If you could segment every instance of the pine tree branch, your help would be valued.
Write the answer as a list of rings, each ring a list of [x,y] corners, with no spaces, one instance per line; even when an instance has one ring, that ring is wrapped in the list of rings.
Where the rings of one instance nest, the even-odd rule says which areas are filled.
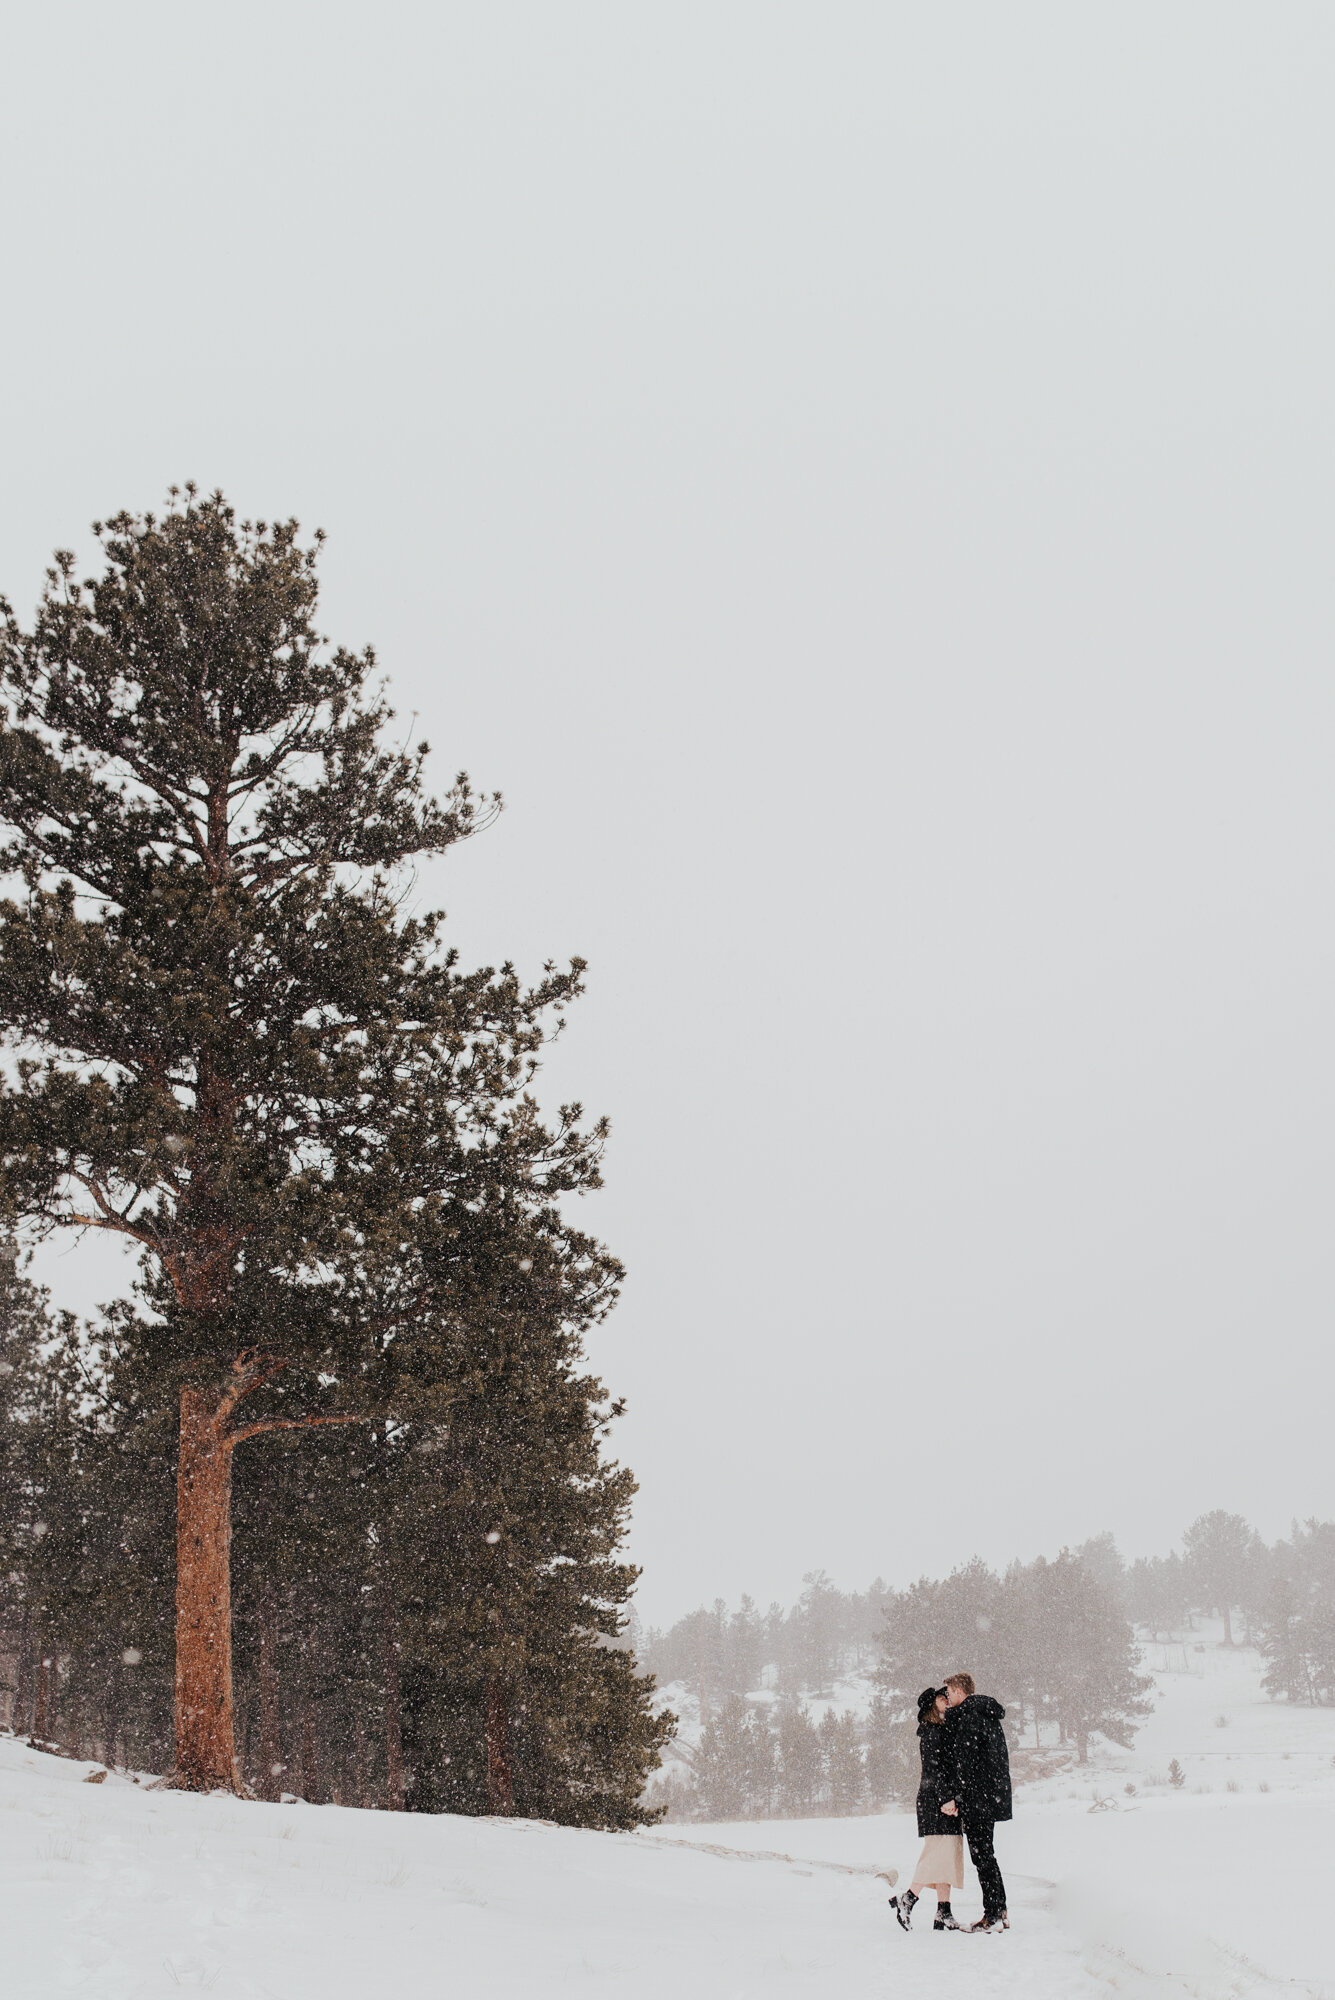
[[[87,1226],[103,1226],[126,1233],[147,1244],[157,1244],[156,1234],[146,1233],[130,1220],[130,1212],[144,1191],[142,1183],[137,1181],[123,1211],[118,1209],[98,1183],[88,1176],[69,1168],[70,1177],[89,1192],[105,1219],[101,1224],[87,1218]]]
[[[257,1422],[225,1435],[222,1442],[229,1450],[245,1439],[261,1434],[287,1429],[302,1429],[330,1425],[344,1425],[374,1421],[371,1413],[266,1420]]]
[[[244,1400],[291,1365],[289,1358],[245,1349],[232,1365],[236,1381],[219,1402],[217,1414],[218,1419],[224,1419]]]
[[[113,1208],[108,1215],[101,1217],[81,1214],[72,1210],[65,1216],[54,1216],[54,1221],[76,1227],[88,1227],[124,1234],[151,1249],[158,1249],[158,1240],[155,1234],[138,1227],[122,1218]]]

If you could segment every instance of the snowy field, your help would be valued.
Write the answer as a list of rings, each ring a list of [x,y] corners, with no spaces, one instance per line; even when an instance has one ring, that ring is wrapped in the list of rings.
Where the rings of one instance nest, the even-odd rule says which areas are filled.
[[[1209,1627],[1183,1644],[1147,1647],[1142,1666],[1155,1675],[1155,1708],[1128,1751],[1099,1744],[1084,1770],[1074,1766],[1017,1790],[1015,1820],[997,1833],[1016,1928],[999,1940],[927,1935],[900,1940],[913,1953],[954,1946],[1010,1952],[1047,1938],[1050,1925],[1078,1955],[1081,1976],[1065,1986],[1041,1984],[1038,1968],[1015,1991],[1191,1995],[1204,2000],[1300,1993],[1335,2000],[1335,1928],[1328,1919],[1335,1876],[1335,1710],[1293,1709],[1264,1697],[1257,1653],[1218,1645],[1218,1628]],[[771,1847],[812,1859],[862,1866],[869,1858],[910,1872],[919,1846],[911,1815],[669,1828],[663,1832],[724,1847]],[[981,1907],[969,1869],[957,1910],[972,1915]],[[1167,1781],[1173,1759],[1185,1775],[1180,1790]],[[965,1992],[1009,1991],[970,1984]]]
[[[1087,1772],[1068,1772],[1020,1790],[1017,1821],[998,1838],[1015,1928],[997,1939],[931,1933],[930,1916],[907,1938],[894,1926],[876,1868],[910,1868],[918,1845],[907,1815],[669,1829],[612,1836],[537,1825],[200,1799],[149,1791],[117,1775],[89,1786],[91,1766],[37,1754],[15,1739],[0,1739],[0,1883],[4,2000],[147,2000],[195,1991],[226,2000],[420,2000],[446,1994],[480,2000],[636,1994],[679,2000],[761,2000],[761,1996],[899,1996],[901,2000],[1072,2000],[1110,1994],[1240,2000],[1245,1996],[1335,1996],[1335,1932],[1326,1918],[1335,1866],[1335,1711],[1292,1711],[1261,1696],[1256,1656],[1208,1648],[1172,1656],[1178,1670],[1159,1676],[1159,1707],[1131,1752],[1104,1752]],[[1175,1756],[1187,1773],[1181,1792],[1158,1782]],[[978,1898],[971,1879],[956,1907],[972,1914]]]

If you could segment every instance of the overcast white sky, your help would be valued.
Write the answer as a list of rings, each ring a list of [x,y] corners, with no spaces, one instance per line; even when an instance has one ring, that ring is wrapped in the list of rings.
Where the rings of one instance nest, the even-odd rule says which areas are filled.
[[[51,547],[191,476],[253,512],[326,527],[324,628],[379,654],[439,755],[510,798],[503,823],[449,861],[443,893],[466,959],[587,955],[592,985],[547,1081],[614,1119],[606,1192],[582,1213],[631,1266],[624,1304],[596,1344],[598,1366],[631,1403],[619,1446],[642,1480],[633,1543],[651,1621],[718,1594],[791,1597],[817,1564],[848,1585],[1038,1552],[1111,1526],[1128,1552],[1165,1548],[1194,1513],[1223,1504],[1279,1535],[1294,1514],[1335,1513],[1330,1437],[1332,1262],[1332,421],[1335,14],[1327,4],[938,4],[821,0],[152,6],[11,7],[3,32],[0,588],[28,615]],[[107,1291],[79,1249],[47,1264],[62,1299]]]

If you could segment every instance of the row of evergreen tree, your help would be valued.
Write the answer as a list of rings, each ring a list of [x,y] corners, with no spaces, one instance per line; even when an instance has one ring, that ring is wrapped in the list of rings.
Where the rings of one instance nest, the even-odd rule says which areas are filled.
[[[643,1782],[670,1730],[621,1635],[635,1570],[615,1557],[633,1487],[628,1473],[599,1459],[599,1426],[607,1417],[599,1385],[542,1348],[530,1315],[519,1330],[491,1324],[483,1341],[462,1340],[437,1414],[423,1395],[413,1418],[373,1423],[353,1434],[297,1431],[265,1452],[238,1456],[234,1494],[233,1609],[237,1742],[243,1773],[256,1794],[428,1810],[507,1811],[598,1825],[639,1823]],[[137,1406],[123,1349],[50,1312],[44,1296],[9,1259],[0,1262],[0,1465],[5,1577],[0,1593],[0,1644],[13,1726],[69,1751],[155,1772],[171,1768],[174,1701],[175,1441],[170,1424]],[[495,1715],[497,1678],[507,1692],[503,1719]]]
[[[879,1577],[863,1592],[841,1592],[823,1570],[806,1575],[798,1601],[788,1610],[773,1602],[763,1614],[748,1595],[731,1613],[722,1599],[685,1616],[668,1629],[650,1628],[640,1649],[647,1668],[662,1682],[680,1683],[698,1701],[702,1717],[716,1708],[730,1695],[745,1695],[760,1688],[767,1672],[781,1694],[829,1695],[841,1678],[870,1671],[876,1660],[876,1634],[880,1615],[894,1593]]]
[[[1267,1650],[1286,1649],[1300,1664],[1276,1689],[1296,1700],[1325,1701],[1335,1695],[1326,1629],[1335,1590],[1335,1525],[1294,1521],[1290,1535],[1269,1545],[1241,1516],[1218,1510],[1201,1516],[1183,1533],[1181,1550],[1124,1563],[1110,1533],[1091,1538],[1073,1553],[1115,1599],[1129,1621],[1147,1637],[1162,1638],[1185,1631],[1200,1613],[1224,1619],[1226,1644],[1239,1635]],[[730,1693],[747,1694],[768,1679],[779,1692],[817,1697],[830,1696],[839,1680],[867,1673],[876,1658],[878,1622],[897,1594],[879,1577],[864,1591],[841,1592],[823,1571],[805,1576],[803,1591],[791,1609],[772,1602],[764,1613],[745,1595],[734,1612],[721,1599],[680,1619],[667,1630],[651,1627],[640,1649],[646,1665],[664,1682],[680,1683],[708,1712]]]
[[[1139,1671],[1143,1640],[1187,1633],[1200,1615],[1223,1618],[1225,1644],[1239,1631],[1266,1656],[1264,1684],[1272,1695],[1307,1704],[1335,1701],[1335,1524],[1310,1522],[1269,1547],[1241,1517],[1216,1509],[1187,1528],[1180,1552],[1125,1564],[1110,1533],[998,1574],[979,1560],[896,1592],[879,1579],[863,1592],[841,1593],[823,1572],[809,1575],[797,1604],[760,1613],[748,1597],[731,1613],[721,1600],[647,1636],[645,1663],[698,1704],[703,1727],[693,1754],[682,1751],[653,1794],[674,1818],[719,1819],[858,1812],[913,1797],[919,1776],[914,1725],[917,1692],[954,1668],[965,1667],[1008,1707],[1008,1729],[1017,1749],[1063,1749],[1083,1763],[1096,1735],[1125,1745],[1149,1709],[1150,1679]],[[869,1704],[836,1712],[840,1680],[865,1679],[874,1691]],[[808,1706],[828,1702],[823,1719],[813,1721]]]
[[[1335,1702],[1335,1523],[1293,1521],[1289,1536],[1268,1544],[1242,1517],[1219,1510],[1200,1518],[1184,1535],[1182,1552],[1136,1561],[1126,1572],[1124,1589],[1129,1616],[1148,1634],[1158,1637],[1180,1630],[1198,1610],[1223,1618],[1227,1643],[1239,1634],[1267,1656],[1266,1687],[1291,1701],[1314,1705]]]
[[[731,1613],[722,1599],[682,1618],[666,1630],[650,1628],[641,1649],[644,1664],[662,1683],[677,1684],[697,1703],[702,1720],[717,1711],[730,1695],[747,1696],[765,1687],[782,1696],[832,1700],[841,1681],[874,1677],[884,1670],[888,1633],[900,1628],[916,1635],[926,1601],[938,1605],[940,1658],[950,1653],[953,1639],[973,1650],[981,1640],[990,1652],[997,1646],[985,1637],[994,1624],[996,1579],[981,1562],[972,1562],[941,1583],[923,1582],[899,1592],[878,1578],[863,1591],[843,1592],[821,1571],[806,1575],[798,1601],[787,1610],[775,1602],[762,1614],[748,1596]],[[1052,1571],[1063,1579],[1079,1570],[1125,1616],[1125,1570],[1110,1535],[1093,1539],[1053,1564],[1014,1565],[1007,1573],[1007,1613],[1013,1626],[1020,1614],[1012,1611],[1021,1577],[1035,1579],[1030,1595],[1037,1604],[1038,1581]],[[951,1620],[946,1607],[957,1599],[964,1606],[962,1626]],[[938,1641],[928,1632],[928,1651]]]
[[[1288,1541],[1276,1545],[1270,1553],[1270,1577],[1262,1604],[1257,1640],[1268,1660],[1264,1683],[1271,1693],[1305,1705],[1335,1704],[1335,1523],[1310,1520],[1304,1525],[1294,1524]]]
[[[751,1676],[751,1692],[701,1683],[704,1725],[693,1756],[682,1758],[655,1796],[675,1818],[757,1818],[806,1812],[853,1813],[913,1796],[917,1785],[916,1698],[919,1691],[961,1666],[1005,1703],[1013,1736],[1031,1724],[1036,1747],[1046,1732],[1084,1760],[1094,1733],[1125,1742],[1147,1712],[1149,1680],[1137,1671],[1137,1645],[1116,1584],[1108,1578],[1111,1538],[1100,1538],[1083,1549],[994,1572],[977,1559],[939,1580],[923,1579],[899,1592],[877,1583],[869,1591],[842,1598],[824,1576],[809,1578],[793,1619],[776,1611],[760,1622],[745,1604],[731,1617],[718,1607],[705,1624],[698,1613],[666,1635],[652,1635],[646,1655],[667,1678],[689,1638],[716,1642],[722,1675]],[[864,1713],[828,1707],[819,1723],[808,1717],[801,1700],[831,1697],[837,1675],[866,1671],[875,1692]],[[758,1624],[786,1652],[782,1663],[740,1650],[733,1635],[752,1637]],[[841,1643],[850,1606],[863,1615],[870,1602],[879,1612],[877,1626]],[[819,1617],[825,1641],[798,1652],[792,1640]],[[802,1687],[802,1659],[818,1660],[820,1680]]]
[[[816,1718],[791,1696],[774,1701],[749,1701],[735,1694],[726,1696],[706,1724],[692,1756],[680,1753],[653,1785],[653,1800],[671,1819],[716,1821],[803,1817],[817,1815],[848,1816],[879,1809],[907,1795],[903,1728],[891,1703],[878,1696],[866,1716],[830,1708]]]
[[[572,1105],[545,1119],[530,1092],[540,1054],[582,986],[579,961],[526,987],[509,965],[467,973],[408,895],[414,867],[478,829],[492,811],[460,780],[442,803],[422,789],[424,748],[396,745],[371,654],[330,648],[314,627],[316,547],[302,547],[294,524],[239,523],[225,500],[185,490],[161,517],[120,515],[99,530],[104,568],[83,583],[59,554],[31,630],[0,603],[0,1032],[11,1052],[0,1108],[0,1639],[14,1724],[40,1739],[168,1775],[179,1786],[628,1825],[644,1818],[643,1784],[672,1728],[624,1642],[634,1571],[619,1555],[634,1480],[603,1449],[618,1410],[583,1363],[583,1336],[616,1300],[621,1267],[568,1221],[565,1200],[597,1186],[604,1130]],[[93,1227],[136,1247],[135,1288],[87,1325],[53,1313],[12,1248],[21,1235]]]

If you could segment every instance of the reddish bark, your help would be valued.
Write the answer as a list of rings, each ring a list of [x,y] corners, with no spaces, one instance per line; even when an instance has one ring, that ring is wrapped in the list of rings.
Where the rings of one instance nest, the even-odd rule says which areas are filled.
[[[511,1761],[508,1705],[504,1686],[497,1675],[487,1676],[485,1699],[485,1730],[487,1761],[487,1809],[489,1814],[508,1815],[513,1811],[513,1778]]]
[[[231,1504],[231,1454],[238,1442],[271,1431],[364,1421],[354,1416],[264,1419],[237,1427],[232,1421],[239,1404],[289,1365],[283,1358],[249,1351],[236,1357],[228,1384],[220,1390],[182,1389],[178,1473],[177,1608],[175,1766],[169,1788],[197,1791],[227,1790],[251,1797],[238,1768],[234,1738],[230,1582]]]
[[[235,1756],[233,1721],[230,1580],[231,1504],[231,1442],[227,1435],[227,1400],[192,1388],[181,1393],[178,1481],[177,1610],[175,1701],[176,1767],[171,1782],[178,1789],[245,1791]]]

